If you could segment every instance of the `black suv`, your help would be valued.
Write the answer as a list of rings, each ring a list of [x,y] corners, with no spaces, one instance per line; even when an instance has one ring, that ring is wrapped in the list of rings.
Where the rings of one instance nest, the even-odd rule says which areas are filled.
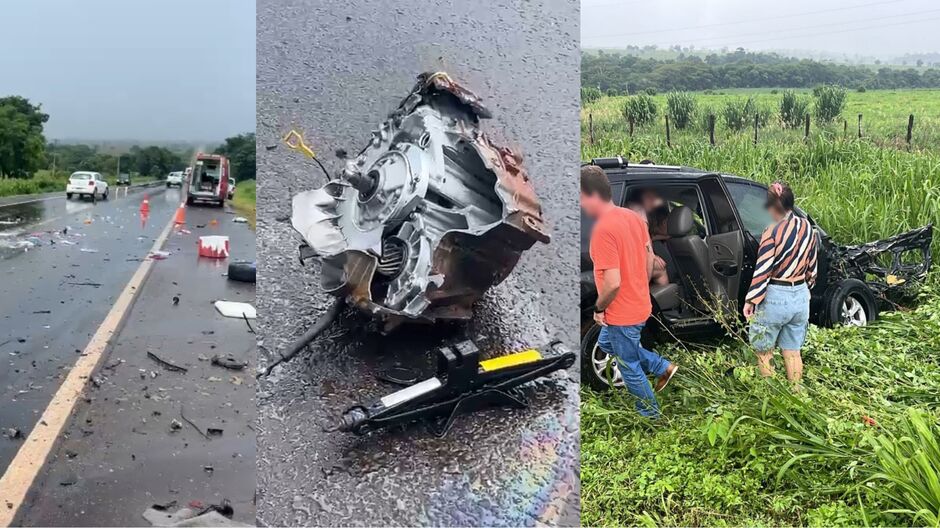
[[[646,164],[633,165],[619,157],[594,159],[590,163],[603,168],[611,183],[613,202],[624,207],[637,207],[641,193],[654,192],[665,202],[665,210],[651,222],[658,222],[653,243],[655,253],[665,261],[669,284],[651,286],[653,313],[646,326],[652,334],[666,333],[679,338],[721,333],[718,311],[732,320],[738,317],[751,280],[761,233],[772,222],[765,208],[766,186],[744,178],[683,167]],[[811,294],[811,321],[818,325],[846,324],[862,326],[875,319],[879,311],[911,295],[917,282],[929,271],[932,224],[887,239],[858,246],[839,246],[809,216],[798,208],[795,213],[808,219],[814,227],[821,248],[818,259],[818,278]],[[609,388],[608,376],[617,385],[622,383],[617,368],[608,368],[611,359],[595,345],[600,328],[593,321],[593,308],[597,295],[589,249],[592,222],[582,214],[581,263],[582,381],[597,389]]]

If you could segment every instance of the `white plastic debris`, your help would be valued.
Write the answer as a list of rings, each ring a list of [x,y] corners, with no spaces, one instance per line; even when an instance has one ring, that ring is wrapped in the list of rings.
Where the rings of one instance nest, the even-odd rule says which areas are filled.
[[[217,310],[225,317],[256,319],[256,309],[249,303],[226,301],[216,301],[214,304]]]
[[[238,223],[246,223],[248,222],[247,218],[239,216],[237,216],[233,218],[233,222]]]

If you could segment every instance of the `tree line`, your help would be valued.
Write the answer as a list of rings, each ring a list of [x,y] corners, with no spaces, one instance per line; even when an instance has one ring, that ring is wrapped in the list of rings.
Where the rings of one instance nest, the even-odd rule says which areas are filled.
[[[189,163],[194,153],[192,150],[174,150],[159,146],[133,146],[125,152],[116,153],[104,152],[93,146],[82,144],[62,144],[46,142],[43,127],[50,117],[40,107],[19,96],[0,97],[0,178],[29,179],[41,169],[55,169],[65,174],[83,170],[94,171],[107,174],[132,173],[147,177],[161,177],[172,171],[182,171]],[[239,180],[254,179],[256,174],[255,161],[255,135],[253,132],[229,137],[212,152],[227,156],[230,160],[233,175]]]
[[[732,53],[700,55],[679,55],[673,59],[643,58],[630,55],[602,51],[582,54],[581,71],[582,86],[595,88],[608,95],[618,95],[660,91],[696,91],[712,89],[781,87],[790,88],[808,88],[820,85],[839,85],[854,89],[885,89],[940,88],[940,69],[895,68],[840,64],[784,57],[774,53],[752,52],[739,49]]]

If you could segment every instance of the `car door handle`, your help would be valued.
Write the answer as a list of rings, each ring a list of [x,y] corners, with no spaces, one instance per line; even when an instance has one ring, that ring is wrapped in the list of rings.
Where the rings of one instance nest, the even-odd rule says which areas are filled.
[[[712,264],[713,270],[718,274],[727,277],[735,276],[738,272],[738,266],[735,262],[717,261]]]

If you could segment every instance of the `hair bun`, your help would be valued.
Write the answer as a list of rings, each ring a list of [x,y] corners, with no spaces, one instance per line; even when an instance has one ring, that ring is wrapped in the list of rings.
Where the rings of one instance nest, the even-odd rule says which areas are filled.
[[[783,186],[780,182],[775,182],[771,184],[770,189],[772,193],[778,196],[782,196],[783,192]]]

